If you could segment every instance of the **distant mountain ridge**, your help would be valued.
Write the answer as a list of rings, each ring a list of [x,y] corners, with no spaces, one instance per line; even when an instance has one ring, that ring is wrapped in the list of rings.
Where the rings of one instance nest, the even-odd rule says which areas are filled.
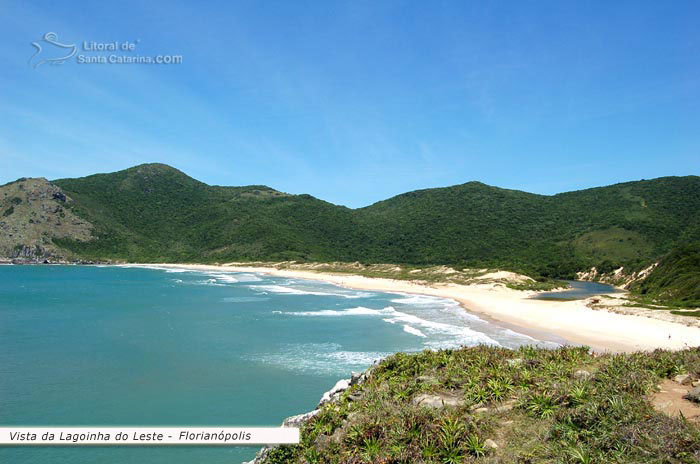
[[[81,232],[52,234],[52,228],[44,228],[39,235],[47,256],[141,262],[213,262],[266,260],[391,262],[416,265],[443,264],[458,266],[500,267],[543,276],[566,277],[594,266],[603,271],[621,266],[637,269],[656,261],[677,246],[700,241],[700,176],[669,177],[618,184],[548,196],[498,188],[475,182],[448,187],[411,191],[357,210],[338,206],[307,195],[289,195],[265,186],[226,187],[206,185],[165,164],[146,164],[117,172],[48,182],[41,188],[56,188],[70,200],[60,207],[82,224]],[[31,181],[23,180],[0,187],[0,228],[7,237],[0,253],[12,258],[21,247],[36,247],[37,226],[11,212],[12,190]],[[7,239],[10,220],[23,222],[24,232]]]

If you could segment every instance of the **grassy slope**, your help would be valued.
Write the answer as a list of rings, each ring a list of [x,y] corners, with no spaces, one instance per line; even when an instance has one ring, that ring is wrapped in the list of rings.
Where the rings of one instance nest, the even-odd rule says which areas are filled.
[[[339,402],[325,405],[320,413],[302,427],[301,445],[276,448],[267,459],[268,464],[295,463],[509,463],[700,463],[700,428],[680,418],[671,418],[654,410],[647,398],[661,380],[683,372],[700,375],[700,349],[672,352],[660,351],[627,355],[590,356],[585,348],[564,348],[556,350],[542,350],[529,347],[513,350],[485,346],[408,355],[399,353],[386,359],[373,370],[368,381],[346,391]],[[452,408],[432,409],[414,405],[412,400],[417,394],[426,393],[449,393],[465,401],[463,405]],[[580,368],[592,373],[588,378],[578,378],[574,374]],[[486,438],[494,440],[499,447],[492,450],[485,445]],[[513,408],[498,410],[495,406],[512,403]],[[486,412],[476,412],[475,407],[488,407]]]
[[[661,260],[658,265],[647,278],[631,287],[634,291],[652,302],[661,301],[684,307],[700,307],[700,243],[695,243],[676,248]]]

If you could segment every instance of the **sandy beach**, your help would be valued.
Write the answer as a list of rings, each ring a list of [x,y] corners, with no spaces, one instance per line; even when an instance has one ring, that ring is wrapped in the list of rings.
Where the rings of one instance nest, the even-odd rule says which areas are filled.
[[[328,273],[300,270],[277,269],[270,267],[251,267],[234,265],[160,264],[134,265],[135,266],[153,266],[207,271],[252,272],[284,277],[324,281],[352,289],[418,294],[455,299],[468,311],[493,322],[539,339],[589,346],[598,351],[627,352],[660,348],[669,349],[681,349],[700,345],[700,328],[638,315],[622,314],[587,307],[585,300],[565,301],[554,301],[531,299],[537,292],[512,290],[502,285],[491,283],[469,285],[447,284],[421,284],[409,281],[366,277],[357,275]]]

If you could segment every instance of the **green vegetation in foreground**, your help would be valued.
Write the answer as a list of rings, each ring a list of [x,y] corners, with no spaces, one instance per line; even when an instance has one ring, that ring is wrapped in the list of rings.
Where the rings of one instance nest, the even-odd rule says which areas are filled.
[[[696,243],[679,247],[663,258],[647,278],[633,285],[632,289],[641,296],[642,302],[654,304],[661,303],[678,307],[700,307],[700,244]]]
[[[653,409],[648,398],[661,380],[682,373],[700,374],[700,348],[674,352],[658,350],[654,352],[593,357],[585,347],[549,350],[524,347],[518,350],[480,346],[455,350],[428,351],[418,354],[396,354],[382,361],[371,373],[367,381],[346,391],[339,402],[324,405],[320,413],[302,427],[300,445],[275,448],[268,457],[267,464],[296,463],[435,463],[446,464],[469,463],[700,463],[700,428],[681,417],[669,417]],[[414,405],[412,399],[421,393],[447,394],[464,400],[461,406],[435,409]],[[495,450],[487,446],[487,438],[499,444]],[[580,375],[583,369],[591,376]]]

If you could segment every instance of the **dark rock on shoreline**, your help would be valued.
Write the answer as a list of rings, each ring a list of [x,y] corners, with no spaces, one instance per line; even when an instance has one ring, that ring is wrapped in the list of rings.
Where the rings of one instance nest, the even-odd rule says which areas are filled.
[[[362,373],[353,372],[350,379],[341,379],[328,391],[324,393],[316,408],[314,410],[284,419],[281,427],[300,427],[320,413],[323,406],[329,403],[333,403],[338,401],[346,390],[355,385],[361,384],[367,380],[376,363]],[[268,454],[274,447],[266,446],[261,449],[253,460],[242,464],[263,464]]]

